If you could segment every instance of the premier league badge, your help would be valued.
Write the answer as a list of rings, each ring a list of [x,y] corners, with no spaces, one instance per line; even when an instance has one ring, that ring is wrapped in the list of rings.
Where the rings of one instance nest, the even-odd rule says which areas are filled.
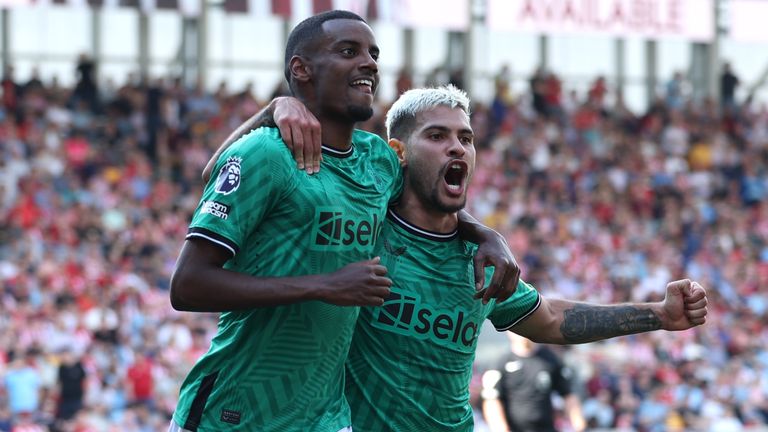
[[[220,169],[216,183],[215,191],[224,195],[229,195],[238,189],[241,179],[241,164],[242,158],[238,157],[231,157],[227,159],[226,164]]]

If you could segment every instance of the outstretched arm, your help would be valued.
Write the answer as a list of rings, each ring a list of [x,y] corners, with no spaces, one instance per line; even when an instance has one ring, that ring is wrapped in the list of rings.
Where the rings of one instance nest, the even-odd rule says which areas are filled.
[[[475,298],[482,298],[485,304],[492,298],[496,298],[498,302],[502,302],[515,293],[520,276],[520,269],[503,236],[497,232],[483,225],[463,209],[458,213],[459,225],[458,230],[461,238],[479,246],[474,258],[474,267],[476,290]],[[485,270],[486,266],[494,266],[494,274],[487,288],[483,289],[483,285],[485,281]]]
[[[350,264],[333,273],[295,277],[256,277],[224,269],[223,264],[232,256],[228,250],[209,241],[201,239],[190,239],[185,241],[172,276],[170,294],[172,306],[177,310],[207,312],[223,312],[289,304],[313,300],[317,300],[338,305],[381,305],[390,292],[391,280],[386,277],[386,268],[379,263],[379,258]]]
[[[310,174],[318,172],[321,159],[321,152],[320,123],[312,113],[298,99],[291,97],[279,97],[274,99],[265,107],[234,130],[216,151],[206,165],[202,175],[203,181],[207,183],[211,176],[214,167],[220,155],[232,144],[252,130],[265,126],[278,127],[283,140],[293,153],[299,169],[306,169]]]
[[[577,344],[591,342],[610,338],[662,329],[672,331],[684,330],[706,323],[707,303],[706,291],[696,282],[685,279],[667,283],[665,300],[655,303],[637,303],[606,305],[582,303],[559,299],[547,299],[542,297],[542,304],[532,315],[510,330],[538,343],[568,344]]]

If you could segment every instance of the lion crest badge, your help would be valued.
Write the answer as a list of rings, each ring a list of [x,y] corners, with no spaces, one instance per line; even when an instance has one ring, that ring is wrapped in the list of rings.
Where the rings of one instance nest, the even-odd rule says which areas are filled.
[[[228,195],[234,192],[239,188],[241,181],[241,164],[242,158],[238,157],[229,157],[224,165],[219,172],[215,187],[216,192],[224,195]]]

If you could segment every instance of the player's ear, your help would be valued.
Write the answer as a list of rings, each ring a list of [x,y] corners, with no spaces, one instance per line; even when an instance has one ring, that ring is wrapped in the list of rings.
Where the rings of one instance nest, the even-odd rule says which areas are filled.
[[[395,138],[391,138],[388,143],[391,148],[395,151],[400,161],[401,166],[406,166],[405,153],[406,153],[405,148],[405,144],[401,141]]]
[[[310,74],[310,68],[306,60],[300,56],[296,55],[291,58],[289,64],[289,68],[291,75],[293,79],[299,82],[305,82],[309,80]]]

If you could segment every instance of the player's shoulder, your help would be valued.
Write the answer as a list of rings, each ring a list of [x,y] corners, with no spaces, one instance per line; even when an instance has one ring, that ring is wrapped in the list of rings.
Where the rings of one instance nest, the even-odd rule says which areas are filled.
[[[239,151],[248,151],[253,150],[257,147],[262,150],[265,150],[273,148],[278,148],[279,145],[285,146],[280,136],[278,129],[273,127],[261,127],[252,130],[232,144],[231,149]]]
[[[386,141],[376,134],[356,129],[353,133],[352,140],[355,147],[355,152],[361,155],[375,166],[379,167],[388,173],[391,173],[393,179],[397,179],[401,177],[400,163],[395,152]]]
[[[352,140],[357,149],[360,150],[372,152],[386,152],[386,154],[392,153],[394,156],[394,151],[389,146],[385,140],[378,135],[373,133],[358,129],[354,129],[352,137]]]
[[[281,138],[278,128],[268,127],[261,127],[253,130],[239,139],[229,147],[225,153],[226,156],[231,157],[235,156],[258,163],[271,159],[283,159],[290,160],[292,157],[289,150]]]

